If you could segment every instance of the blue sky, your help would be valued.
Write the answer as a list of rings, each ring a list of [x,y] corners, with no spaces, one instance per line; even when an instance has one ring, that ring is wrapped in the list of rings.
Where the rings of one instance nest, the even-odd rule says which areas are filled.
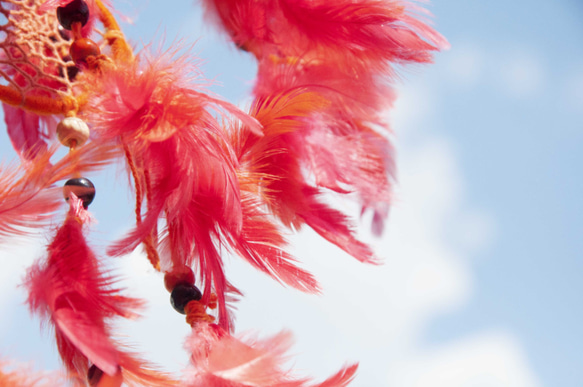
[[[396,136],[399,172],[397,198],[385,237],[377,241],[362,231],[386,262],[382,267],[364,267],[307,231],[293,238],[295,253],[324,284],[325,295],[318,299],[280,287],[231,258],[230,275],[246,294],[238,313],[238,330],[256,330],[267,335],[288,327],[296,334],[295,363],[299,375],[327,376],[346,361],[362,361],[355,386],[580,386],[583,382],[583,314],[581,307],[583,288],[583,179],[581,175],[583,130],[583,5],[577,1],[434,1],[430,5],[437,29],[449,39],[452,49],[437,55],[435,65],[405,70],[399,83],[400,99],[389,114]],[[135,20],[124,28],[130,39],[146,44],[164,38],[167,46],[178,38],[194,44],[207,76],[218,81],[213,91],[236,103],[245,104],[255,71],[252,58],[235,50],[202,21],[199,4],[181,0],[169,4],[152,1],[117,6]],[[147,297],[151,305],[146,320],[120,327],[153,359],[176,371],[188,360],[180,345],[189,329],[170,308],[160,277],[151,272],[138,252],[126,258],[109,262],[126,277],[133,294]],[[0,306],[7,312],[0,315],[0,352],[21,361],[34,360],[39,368],[57,368],[49,335],[39,336],[38,321],[29,317],[21,290],[13,290],[27,264],[40,254],[49,234],[44,235],[35,243],[5,246],[6,268],[0,275]],[[98,196],[91,208],[99,223],[89,237],[98,250],[131,226],[132,218],[131,195],[122,187],[125,180],[121,166],[92,177],[98,188]],[[3,132],[0,143],[3,160],[14,159]],[[358,210],[343,202],[339,204],[356,215]]]

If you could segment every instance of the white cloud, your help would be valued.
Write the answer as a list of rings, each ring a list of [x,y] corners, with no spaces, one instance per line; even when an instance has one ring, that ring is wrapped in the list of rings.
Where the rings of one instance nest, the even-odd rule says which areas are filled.
[[[526,361],[526,356],[521,347],[510,334],[499,332],[487,332],[444,345],[434,349],[427,350],[422,354],[401,362],[396,366],[389,368],[389,385],[407,387],[499,387],[503,386],[514,387],[537,387],[539,383]]]

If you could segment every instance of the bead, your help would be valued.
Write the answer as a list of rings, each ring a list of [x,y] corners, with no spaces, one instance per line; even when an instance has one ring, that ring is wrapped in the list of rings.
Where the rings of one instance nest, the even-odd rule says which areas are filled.
[[[88,67],[87,58],[92,56],[95,57],[100,55],[100,49],[98,45],[90,39],[84,38],[77,39],[71,44],[69,52],[71,57],[73,61],[77,66],[84,67]]]
[[[84,121],[77,117],[65,117],[57,126],[56,130],[59,141],[65,146],[70,147],[74,147],[81,146],[88,140],[90,133],[89,127]]]
[[[194,285],[195,281],[194,273],[190,267],[183,265],[182,267],[174,268],[173,267],[172,271],[166,273],[164,277],[164,284],[166,289],[170,292],[179,284]]]
[[[103,371],[93,364],[88,370],[87,375],[88,384],[92,387],[97,386],[103,375]]]
[[[171,303],[174,309],[181,314],[185,314],[185,307],[189,302],[194,300],[198,301],[202,298],[202,294],[198,288],[193,285],[179,284],[172,290],[171,297]]]
[[[89,205],[93,202],[96,192],[94,184],[90,180],[82,177],[78,178],[69,179],[64,185],[63,192],[65,200],[69,201],[70,192],[73,192],[78,198],[82,200],[84,208],[87,209]]]
[[[70,31],[74,22],[80,22],[82,26],[85,26],[89,19],[89,8],[87,4],[84,0],[74,0],[65,6],[57,8],[57,16],[58,20],[62,27]]]

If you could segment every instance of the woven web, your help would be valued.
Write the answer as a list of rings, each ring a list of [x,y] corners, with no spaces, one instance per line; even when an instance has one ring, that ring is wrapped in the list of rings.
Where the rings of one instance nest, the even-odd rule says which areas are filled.
[[[10,86],[21,91],[23,97],[29,95],[54,97],[59,94],[72,95],[73,80],[77,71],[69,56],[70,37],[68,32],[60,28],[54,11],[41,13],[37,10],[45,0],[0,0],[0,85]]]

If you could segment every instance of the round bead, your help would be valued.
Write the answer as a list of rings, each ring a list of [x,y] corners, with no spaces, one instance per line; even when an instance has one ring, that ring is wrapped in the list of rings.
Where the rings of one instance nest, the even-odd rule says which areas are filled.
[[[103,371],[93,364],[88,370],[87,375],[88,384],[92,387],[97,386],[103,375]]]
[[[172,271],[166,273],[164,277],[164,284],[166,289],[170,292],[179,284],[194,285],[195,281],[194,273],[190,267],[183,265],[182,267],[174,268],[173,267]]]
[[[88,66],[87,62],[87,58],[91,56],[95,57],[100,55],[100,49],[98,45],[90,39],[84,38],[77,39],[71,44],[69,53],[73,61],[77,66],[86,67]]]
[[[90,180],[82,177],[78,178],[69,179],[65,184],[63,190],[64,197],[68,202],[70,195],[72,191],[78,198],[82,200],[84,208],[87,209],[89,205],[93,202],[96,192],[94,184]]]
[[[56,130],[59,141],[65,146],[70,147],[82,146],[89,138],[90,132],[88,125],[84,121],[77,117],[65,117],[57,126]]]
[[[202,298],[202,294],[198,288],[193,285],[179,284],[171,291],[171,303],[174,309],[181,314],[185,314],[185,307],[189,302],[194,300],[198,301]]]
[[[57,8],[57,16],[58,20],[62,27],[70,31],[74,22],[80,22],[82,26],[86,25],[89,19],[89,8],[87,4],[84,0],[74,0],[65,6]]]

